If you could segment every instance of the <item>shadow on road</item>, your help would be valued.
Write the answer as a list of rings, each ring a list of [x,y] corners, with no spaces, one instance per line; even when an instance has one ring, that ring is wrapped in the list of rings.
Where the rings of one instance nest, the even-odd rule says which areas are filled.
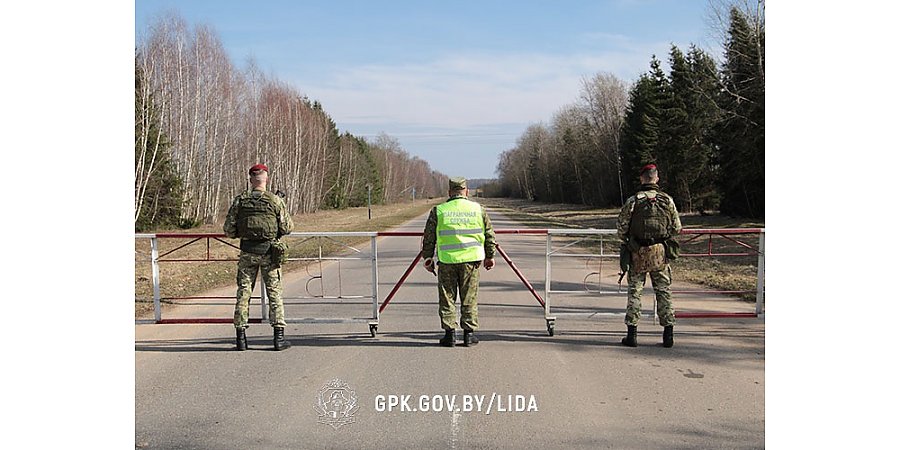
[[[553,337],[542,331],[498,330],[477,332],[481,344],[473,349],[489,347],[493,344],[510,344],[562,346],[575,351],[606,347],[622,348],[619,340],[624,334],[624,330],[563,330]],[[325,334],[285,335],[294,347],[288,351],[300,351],[304,348],[359,346],[357,347],[395,347],[399,348],[430,347],[439,347],[438,340],[443,334],[440,330],[430,331],[398,332],[381,332],[374,338],[367,333],[351,334]],[[695,354],[714,353],[721,350],[720,345],[706,345],[709,339],[764,341],[764,332],[738,327],[724,327],[717,330],[694,331],[684,330],[676,333],[677,338],[689,341],[679,341],[675,351]],[[135,344],[135,352],[233,352],[234,340],[230,338],[215,338],[138,340]],[[660,348],[658,327],[648,327],[647,331],[639,332],[640,348],[649,349]],[[248,336],[248,345],[250,351],[272,351],[272,338],[260,336]],[[462,338],[462,332],[457,331],[458,345]]]

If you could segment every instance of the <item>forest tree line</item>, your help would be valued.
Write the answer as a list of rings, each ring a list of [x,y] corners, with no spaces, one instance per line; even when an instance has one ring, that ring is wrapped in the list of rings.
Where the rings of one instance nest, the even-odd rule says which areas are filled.
[[[312,101],[287,84],[263,74],[252,62],[242,71],[231,62],[214,30],[202,24],[191,28],[183,19],[171,13],[150,26],[148,36],[137,46],[135,57],[135,231],[181,226],[188,227],[217,222],[227,210],[233,197],[248,187],[247,169],[256,162],[269,166],[269,190],[282,191],[291,214],[312,212],[322,208],[341,208],[366,205],[370,194],[372,203],[390,203],[410,198],[414,190],[417,197],[443,195],[448,177],[432,170],[426,161],[408,154],[395,138],[383,133],[372,140],[341,132],[319,102]]]
[[[757,1],[755,7],[730,6],[722,20],[724,35],[724,61],[720,67],[710,55],[692,44],[686,52],[673,45],[668,56],[669,73],[664,72],[658,59],[652,55],[649,70],[630,85],[610,74],[600,73],[584,81],[577,101],[557,112],[548,123],[530,125],[518,139],[514,147],[502,153],[497,168],[498,182],[484,187],[486,195],[514,197],[547,202],[563,202],[605,207],[622,205],[639,185],[638,172],[640,167],[653,162],[660,168],[660,188],[673,195],[679,210],[684,212],[717,210],[724,214],[764,219],[764,100],[765,36],[763,12],[765,2]]]

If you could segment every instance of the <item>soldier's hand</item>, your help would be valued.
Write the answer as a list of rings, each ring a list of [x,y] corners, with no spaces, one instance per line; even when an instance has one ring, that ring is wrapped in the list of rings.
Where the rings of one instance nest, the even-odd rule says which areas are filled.
[[[484,260],[484,265],[485,269],[489,271],[490,270],[494,267],[494,259],[492,258],[488,258]]]
[[[426,258],[424,262],[424,266],[426,270],[430,272],[436,276],[435,268],[433,259],[431,258]]]

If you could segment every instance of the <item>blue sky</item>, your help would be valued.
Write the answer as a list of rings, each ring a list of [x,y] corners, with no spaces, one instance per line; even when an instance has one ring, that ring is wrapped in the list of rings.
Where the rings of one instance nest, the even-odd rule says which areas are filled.
[[[452,176],[494,178],[498,155],[511,147],[529,124],[549,121],[558,109],[577,100],[582,79],[607,71],[630,83],[648,68],[651,54],[665,60],[672,43],[685,50],[691,42],[720,56],[706,18],[707,0],[513,1],[283,1],[204,1],[139,0],[135,1],[135,36],[139,41],[160,13],[175,11],[191,24],[211,25],[221,39],[233,62],[242,68],[251,57],[261,69],[323,104],[342,132],[373,138],[382,132],[397,138],[406,151],[429,162],[432,168]]]

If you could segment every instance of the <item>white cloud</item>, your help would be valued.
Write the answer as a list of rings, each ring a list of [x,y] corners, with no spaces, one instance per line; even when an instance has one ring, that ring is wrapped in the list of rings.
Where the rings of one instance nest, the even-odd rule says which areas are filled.
[[[561,107],[577,101],[583,80],[601,72],[610,72],[629,83],[648,70],[651,55],[667,56],[671,44],[667,42],[643,43],[630,42],[608,50],[587,51],[582,49],[565,54],[523,53],[508,54],[460,53],[420,63],[366,65],[347,67],[323,75],[324,81],[296,80],[296,85],[312,99],[319,100],[341,130],[360,136],[372,137],[381,132],[397,137],[405,150],[428,161],[434,170],[478,178],[493,177],[499,153],[509,149],[529,124],[549,121]]]
[[[498,123],[529,123],[549,120],[554,112],[577,99],[583,77],[589,77],[598,72],[610,72],[629,82],[648,68],[650,55],[669,48],[667,43],[654,45],[645,51],[601,52],[594,54],[553,55],[528,53],[501,55],[480,54],[452,55],[423,64],[371,65],[345,68],[326,82],[315,85],[303,84],[310,98],[319,99],[337,122],[362,124],[399,123],[412,125],[459,128]]]

